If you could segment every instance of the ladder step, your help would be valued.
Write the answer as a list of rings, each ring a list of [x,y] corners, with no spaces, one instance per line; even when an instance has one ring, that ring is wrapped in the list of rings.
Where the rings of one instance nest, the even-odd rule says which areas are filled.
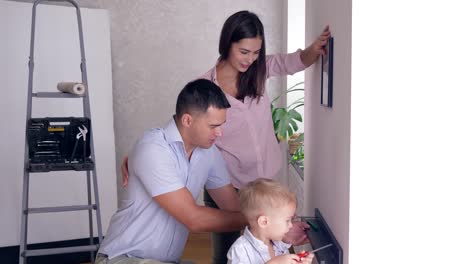
[[[32,173],[39,172],[62,171],[72,170],[79,171],[92,171],[94,168],[94,164],[93,159],[87,158],[85,162],[70,163],[70,162],[65,163],[63,160],[57,161],[42,162],[32,161],[29,162],[28,170]]]
[[[93,251],[97,251],[98,249],[98,245],[89,245],[85,246],[68,247],[56,248],[41,249],[31,250],[27,250],[23,251],[21,255],[24,257],[39,256],[45,255],[60,254],[67,253],[80,252]]]
[[[34,97],[47,98],[81,98],[85,96],[81,95],[77,95],[68,93],[58,92],[38,92],[36,93],[32,93],[33,98]]]
[[[94,209],[98,208],[97,207],[95,203],[91,205],[81,205],[69,206],[51,207],[31,208],[27,209],[26,212],[31,214],[36,213],[46,213],[57,212],[76,211]]]

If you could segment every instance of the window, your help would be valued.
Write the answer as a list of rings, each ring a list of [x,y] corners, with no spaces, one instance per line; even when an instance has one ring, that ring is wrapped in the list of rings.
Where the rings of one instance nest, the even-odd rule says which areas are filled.
[[[294,52],[298,49],[304,49],[305,43],[305,0],[288,0],[288,16],[287,39],[287,49],[288,53]],[[303,122],[298,124],[298,133],[304,133],[304,108],[303,104],[304,98],[304,90],[300,91],[287,92],[287,106],[290,108],[294,108],[302,117]],[[290,142],[289,145],[290,153],[292,154],[291,159],[294,167],[302,172],[303,168],[303,160],[304,156],[303,147],[303,136],[296,142]],[[303,81],[304,83],[304,72],[299,72],[291,76],[287,76],[287,85],[288,89],[300,83],[303,83],[294,88],[304,88]]]
[[[288,16],[287,49],[288,53],[294,52],[298,49],[304,49],[305,44],[305,0],[288,0]],[[304,72],[299,72],[291,76],[287,76],[287,87],[291,87],[296,84],[304,81]],[[299,99],[303,98],[304,94],[301,90],[296,92],[292,92],[287,94],[287,105],[290,105]],[[304,117],[304,106],[295,109]],[[299,126],[299,132],[304,132],[304,126],[302,122]],[[300,88],[304,88],[303,84]]]

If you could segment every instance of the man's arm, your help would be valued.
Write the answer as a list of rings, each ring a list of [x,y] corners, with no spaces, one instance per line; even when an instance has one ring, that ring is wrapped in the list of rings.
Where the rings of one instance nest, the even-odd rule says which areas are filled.
[[[128,165],[128,156],[126,156],[123,161],[121,165],[122,179],[122,185],[125,189],[128,185],[129,178]]]
[[[207,191],[214,201],[219,208],[225,210],[238,212],[240,211],[240,207],[239,196],[236,191],[232,185],[233,184],[229,184],[222,187],[214,189],[207,189]]]
[[[240,230],[247,225],[247,222],[243,215],[239,212],[220,210],[197,205],[190,192],[185,188],[153,197],[153,200],[157,203],[172,216],[185,225],[191,232],[226,232]],[[226,205],[228,208],[235,209],[235,206],[231,205]],[[220,194],[214,194],[218,196]]]

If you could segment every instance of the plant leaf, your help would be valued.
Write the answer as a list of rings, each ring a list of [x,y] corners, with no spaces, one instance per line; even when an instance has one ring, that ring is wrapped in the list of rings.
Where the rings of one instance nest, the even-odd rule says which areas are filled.
[[[293,120],[290,121],[290,125],[291,125],[294,132],[298,130],[298,126],[296,122]],[[293,134],[291,133],[289,136],[290,136]]]
[[[303,101],[302,103],[301,101],[300,103],[293,107],[291,108],[294,109],[295,109],[304,105]],[[290,107],[292,106],[291,104]]]
[[[303,142],[304,140],[304,133],[300,133],[299,137],[295,140],[298,142]]]
[[[292,109],[288,111],[288,115],[291,117],[289,118],[302,122],[302,118],[301,114],[294,109]]]
[[[296,89],[294,88],[300,85],[303,85],[304,83],[305,82],[300,82],[298,83],[297,83],[292,86],[285,91],[283,92],[272,100],[271,103],[274,103],[276,101],[282,96],[290,92],[299,91],[304,91],[304,89],[302,88],[298,88]]]

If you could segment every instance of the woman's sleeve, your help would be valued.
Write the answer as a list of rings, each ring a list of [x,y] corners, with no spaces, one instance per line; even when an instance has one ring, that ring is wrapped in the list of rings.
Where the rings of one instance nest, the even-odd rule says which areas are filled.
[[[267,78],[276,76],[287,75],[285,74],[291,75],[297,72],[302,71],[306,68],[302,62],[300,57],[301,49],[293,53],[283,54],[268,55],[266,58]]]

